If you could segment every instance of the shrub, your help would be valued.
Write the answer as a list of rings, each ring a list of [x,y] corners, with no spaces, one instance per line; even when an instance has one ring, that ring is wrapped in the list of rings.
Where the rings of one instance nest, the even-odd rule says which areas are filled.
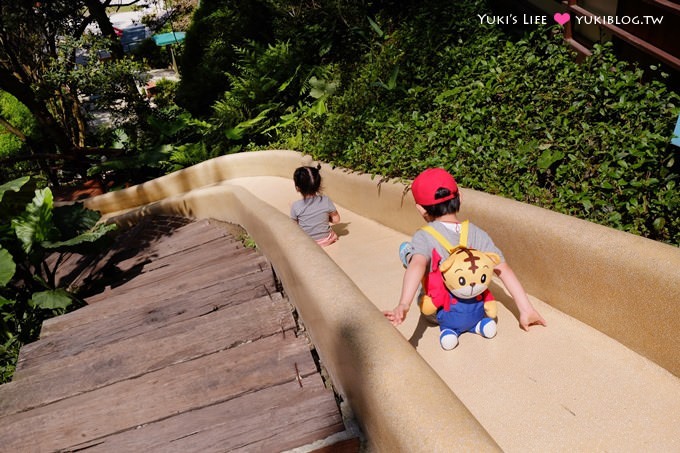
[[[0,384],[11,378],[21,345],[37,339],[43,320],[63,312],[68,308],[80,302],[72,289],[68,287],[68,282],[56,282],[57,270],[65,254],[76,252],[84,254],[95,252],[108,232],[115,229],[115,225],[97,224],[99,213],[85,209],[81,204],[59,207],[54,206],[50,188],[34,189],[28,176],[0,185],[0,312]],[[56,256],[55,260],[47,260],[51,256]]]
[[[680,97],[658,81],[643,83],[643,70],[615,59],[610,45],[596,45],[593,55],[578,65],[556,28],[540,28],[515,38],[494,27],[475,25],[475,33],[469,32],[471,12],[456,2],[436,15],[417,14],[364,55],[364,59],[343,80],[343,89],[328,101],[328,113],[309,121],[294,123],[280,139],[280,143],[298,143],[299,148],[318,158],[361,171],[409,179],[428,166],[442,166],[452,171],[464,186],[526,202],[672,244],[680,244],[680,196],[677,167],[669,143],[674,122],[680,112]],[[465,7],[481,11],[484,5],[475,1]]]

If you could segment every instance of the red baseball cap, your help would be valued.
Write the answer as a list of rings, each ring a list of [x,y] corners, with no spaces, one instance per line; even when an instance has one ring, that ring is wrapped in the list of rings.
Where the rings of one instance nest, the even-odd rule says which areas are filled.
[[[412,182],[411,189],[416,203],[423,206],[428,206],[437,204],[454,198],[458,192],[458,186],[453,176],[445,170],[441,168],[430,168],[420,173]],[[446,188],[452,193],[444,197],[435,199],[435,194],[439,188]]]

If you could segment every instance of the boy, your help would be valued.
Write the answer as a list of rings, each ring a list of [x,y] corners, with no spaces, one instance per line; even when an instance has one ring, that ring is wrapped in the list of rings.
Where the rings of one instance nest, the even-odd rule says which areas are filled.
[[[418,211],[428,223],[454,245],[459,243],[461,225],[457,217],[461,199],[456,181],[446,170],[439,168],[432,168],[422,172],[413,182],[411,188]],[[402,323],[409,309],[423,278],[430,270],[430,259],[434,247],[443,260],[450,254],[431,234],[419,229],[413,237],[411,243],[401,244],[400,255],[402,262],[407,266],[404,276],[399,304],[392,310],[384,312],[385,317],[395,326]],[[545,319],[535,310],[521,284],[510,267],[505,261],[501,252],[495,245],[487,233],[470,223],[469,225],[467,246],[485,252],[491,252],[499,254],[502,262],[496,266],[494,270],[510,293],[519,310],[521,328],[526,330],[533,325],[546,325]],[[450,345],[444,349],[451,349]]]

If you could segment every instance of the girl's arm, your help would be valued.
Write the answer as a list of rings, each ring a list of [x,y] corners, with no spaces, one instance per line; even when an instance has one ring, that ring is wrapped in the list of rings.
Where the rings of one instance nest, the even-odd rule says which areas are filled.
[[[546,322],[540,314],[535,309],[529,300],[527,295],[523,287],[515,274],[507,262],[503,262],[495,267],[494,271],[500,278],[507,289],[510,293],[519,311],[520,319],[520,325],[523,330],[528,331],[529,327],[533,325],[539,325],[546,326]]]
[[[330,213],[329,214],[329,219],[330,223],[335,224],[337,224],[340,220],[340,216],[337,210]]]

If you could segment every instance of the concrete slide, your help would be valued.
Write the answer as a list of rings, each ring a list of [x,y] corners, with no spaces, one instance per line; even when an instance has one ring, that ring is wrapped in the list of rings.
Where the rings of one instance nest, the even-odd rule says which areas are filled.
[[[680,451],[680,249],[520,203],[463,188],[461,218],[468,218],[491,234],[548,324],[521,331],[512,299],[497,280],[491,288],[500,303],[498,335],[489,340],[470,333],[461,335],[458,348],[445,352],[438,344],[438,328],[423,321],[414,303],[405,322],[395,329],[380,312],[396,306],[404,270],[398,258],[398,246],[423,224],[405,184],[322,164],[323,189],[335,202],[342,219],[335,227],[340,241],[322,250],[288,218],[290,204],[298,198],[291,177],[296,166],[312,163],[309,157],[293,151],[258,151],[217,158],[138,186],[86,200],[86,205],[120,224],[133,224],[140,216],[158,213],[179,214],[197,218],[210,217],[243,225],[271,262],[301,317],[336,388],[350,406],[366,435],[371,451],[446,451],[475,449],[517,452]]]

